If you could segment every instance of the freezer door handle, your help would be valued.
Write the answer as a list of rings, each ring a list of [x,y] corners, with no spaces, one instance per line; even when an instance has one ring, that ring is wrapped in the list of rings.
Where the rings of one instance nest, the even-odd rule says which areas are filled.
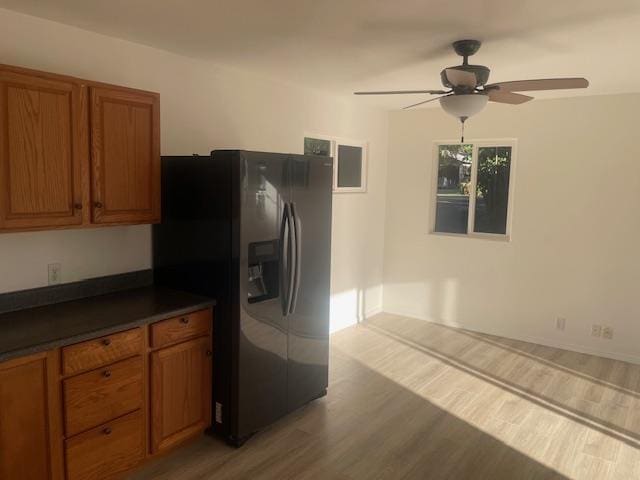
[[[295,261],[293,265],[294,274],[293,288],[291,298],[289,313],[292,314],[295,312],[298,296],[300,286],[301,274],[302,246],[302,224],[300,219],[297,214],[295,205],[292,201],[291,206],[291,210],[293,219],[292,223],[293,225],[295,252]]]
[[[280,229],[280,237],[279,241],[280,255],[280,272],[281,306],[283,315],[287,315],[289,304],[289,300],[291,289],[290,273],[293,269],[290,263],[291,259],[291,224],[290,222],[291,216],[289,203],[285,203],[283,213]]]

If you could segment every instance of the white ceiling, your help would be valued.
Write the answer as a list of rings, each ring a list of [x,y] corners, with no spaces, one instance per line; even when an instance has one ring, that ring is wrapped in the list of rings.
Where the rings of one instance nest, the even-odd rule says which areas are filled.
[[[637,60],[640,43],[640,0],[271,0],[0,0],[0,6],[181,54],[247,70],[294,83],[342,94],[358,90],[440,88],[439,73],[443,67],[461,63],[448,44],[457,39],[476,38],[485,42],[471,63],[487,64],[492,70],[491,81],[570,76],[586,76],[592,84],[587,91],[536,93],[537,97],[640,92],[640,64]],[[422,100],[421,96],[358,98],[361,103],[395,108]]]

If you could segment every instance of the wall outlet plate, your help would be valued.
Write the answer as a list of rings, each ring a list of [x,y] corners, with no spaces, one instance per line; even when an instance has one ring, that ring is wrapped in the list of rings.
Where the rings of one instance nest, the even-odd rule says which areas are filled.
[[[48,265],[48,285],[55,285],[61,283],[61,263],[53,263]]]
[[[557,317],[556,322],[556,329],[560,331],[564,331],[565,330],[566,320],[565,318],[561,317]]]
[[[215,405],[215,419],[216,423],[222,423],[222,405],[218,402],[216,402]]]
[[[607,327],[603,327],[602,332],[602,337],[609,340],[613,338],[613,336],[614,332],[613,327],[605,326]]]
[[[602,326],[600,325],[592,325],[591,331],[591,335],[595,337],[601,337],[602,331]]]

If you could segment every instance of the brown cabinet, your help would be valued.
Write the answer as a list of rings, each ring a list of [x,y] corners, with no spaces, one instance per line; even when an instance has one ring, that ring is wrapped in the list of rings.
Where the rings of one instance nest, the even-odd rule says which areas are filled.
[[[65,432],[67,436],[71,436],[99,425],[143,407],[143,371],[142,358],[138,356],[117,363],[64,380],[63,385],[65,421]]]
[[[151,340],[150,340],[152,348],[159,348],[200,336],[210,335],[212,326],[212,316],[210,310],[203,310],[159,322],[151,325],[150,330]]]
[[[157,95],[127,91],[119,89],[91,87],[91,169],[92,173],[93,221],[97,223],[148,223],[159,221],[160,213],[160,166],[159,99]]]
[[[58,364],[54,352],[49,352],[9,361],[0,364],[0,479],[45,480],[60,479],[62,474],[61,438],[59,392],[57,373]]]
[[[207,309],[58,349],[0,363],[0,479],[49,480],[96,480],[116,478],[157,454],[178,446],[190,438],[202,433],[211,423],[212,355],[212,310]],[[155,349],[149,341],[152,331],[157,331],[156,337],[163,348]]]
[[[130,330],[68,346],[62,349],[62,358],[63,374],[68,375],[97,368],[122,359],[136,355],[141,353],[143,348],[143,331],[140,327]]]
[[[154,223],[160,221],[160,125],[159,94],[99,83],[60,75],[0,65],[0,232],[21,230],[84,227],[95,225]]]
[[[20,229],[80,225],[82,221],[82,162],[86,159],[87,123],[83,103],[86,93],[81,85],[71,81],[46,78],[0,70],[0,229]]]
[[[65,446],[67,474],[67,480],[101,480],[121,477],[122,473],[138,465],[144,459],[144,421],[142,412],[138,411],[76,436],[66,441]]]
[[[159,350],[151,354],[151,437],[152,452],[156,453],[168,449],[208,427],[211,422],[211,373],[212,369],[211,336],[206,336]]]

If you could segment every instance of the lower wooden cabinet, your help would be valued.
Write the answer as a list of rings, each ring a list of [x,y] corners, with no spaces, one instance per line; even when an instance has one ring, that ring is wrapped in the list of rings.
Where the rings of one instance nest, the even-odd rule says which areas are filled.
[[[141,411],[135,412],[71,438],[65,442],[65,451],[68,480],[95,480],[106,479],[115,477],[139,464],[145,456],[144,443],[145,428]]]
[[[211,422],[211,374],[212,368],[211,337],[207,336],[161,349],[151,354],[151,422],[152,452],[156,453],[172,447],[208,427]]]
[[[62,475],[62,455],[60,449],[61,436],[58,373],[59,366],[55,352],[46,352],[6,362],[0,364],[0,479],[43,480],[53,480],[60,479]]]
[[[142,408],[144,403],[143,388],[143,370],[142,359],[139,355],[126,360],[64,380],[63,385],[65,421],[65,432],[68,437],[104,423],[110,420]]]
[[[124,472],[204,431],[211,424],[212,352],[212,313],[209,309],[70,346],[0,363],[0,480],[96,480],[121,478]],[[156,349],[150,346],[149,337],[151,328],[173,332],[163,336],[162,348]],[[194,318],[194,322],[182,320]]]

